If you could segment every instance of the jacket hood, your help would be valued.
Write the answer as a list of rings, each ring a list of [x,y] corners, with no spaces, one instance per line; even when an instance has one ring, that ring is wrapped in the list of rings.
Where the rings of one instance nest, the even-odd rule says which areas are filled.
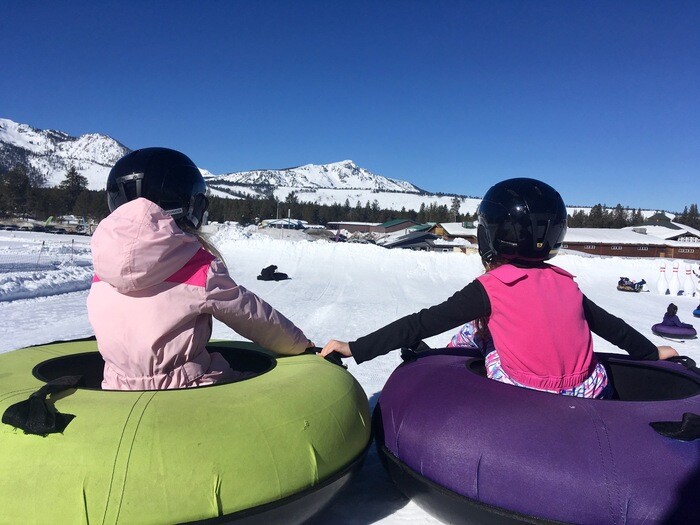
[[[100,280],[108,283],[122,293],[137,291],[161,283],[185,265],[202,246],[194,235],[183,232],[169,215],[159,206],[144,198],[139,198],[122,205],[100,222],[91,239],[91,244],[95,274]]]

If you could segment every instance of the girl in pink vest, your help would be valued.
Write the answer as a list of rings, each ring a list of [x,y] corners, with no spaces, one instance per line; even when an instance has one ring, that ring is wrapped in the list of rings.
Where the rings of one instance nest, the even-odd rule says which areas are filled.
[[[199,170],[189,158],[180,152],[163,148],[146,148],[130,153],[118,161],[109,174],[107,185],[108,202],[111,214],[100,223],[91,240],[95,275],[87,302],[89,319],[95,332],[99,350],[105,362],[103,389],[146,390],[190,387],[235,380],[241,377],[219,353],[208,353],[205,347],[212,333],[212,317],[222,321],[241,335],[279,354],[298,354],[313,346],[300,329],[259,297],[234,282],[217,251],[197,235],[208,205],[205,183]]]
[[[488,190],[478,209],[478,249],[487,272],[442,303],[405,317],[351,343],[332,340],[321,351],[324,356],[335,351],[346,357],[352,356],[359,363],[401,347],[415,348],[421,339],[442,333],[457,326],[476,320],[488,330],[494,347],[486,356],[487,377],[503,382],[537,390],[582,397],[605,397],[609,391],[606,371],[593,354],[592,331],[639,359],[656,360],[678,355],[672,347],[658,347],[623,321],[607,312],[583,295],[570,273],[544,262],[556,255],[565,234],[567,213],[562,197],[550,186],[534,179],[518,178],[500,182]]]

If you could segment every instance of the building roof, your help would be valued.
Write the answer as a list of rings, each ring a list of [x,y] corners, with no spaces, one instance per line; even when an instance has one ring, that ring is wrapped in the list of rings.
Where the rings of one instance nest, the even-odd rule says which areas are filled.
[[[382,246],[389,248],[396,245],[412,242],[416,242],[422,240],[433,240],[437,238],[435,235],[424,231],[417,232],[413,232],[406,234],[398,236],[386,237],[382,239],[386,242],[381,243]],[[380,244],[378,240],[377,244]]]
[[[380,223],[372,222],[365,222],[343,221],[328,221],[328,224],[348,225],[359,226],[376,226],[380,225]]]
[[[644,227],[631,227],[620,229],[594,228],[568,228],[563,243],[613,244],[669,246],[677,247],[700,246],[700,239],[696,242],[669,240],[660,234],[671,232],[675,232],[675,236],[682,235],[676,230],[671,230],[658,226],[646,226]],[[682,226],[690,230],[697,231],[686,226]]]
[[[588,243],[593,244],[597,243],[612,244],[634,244],[657,245],[666,245],[665,240],[652,236],[639,233],[632,230],[622,229],[592,228],[568,228],[563,243]]]
[[[409,227],[408,230],[413,231],[426,231],[432,228],[436,223],[425,223],[423,224],[418,224],[414,226]]]
[[[672,219],[668,217],[664,212],[658,212],[648,217],[644,224],[649,224],[670,223]]]
[[[379,224],[378,226],[385,228],[386,228],[400,224],[407,222],[409,222],[416,225],[415,221],[408,219],[395,219]]]
[[[433,244],[437,246],[451,246],[455,247],[466,246],[471,246],[472,244],[467,240],[463,238],[458,238],[451,240],[446,240],[439,238],[433,241]]]
[[[673,239],[688,234],[695,236],[700,238],[700,230],[679,223],[669,222],[670,227],[665,225],[645,225],[634,227],[623,228],[640,232],[644,232],[648,235],[652,235],[659,238],[666,239]]]
[[[469,236],[476,237],[477,235],[477,228],[465,228],[461,222],[445,223],[438,223],[445,231],[448,235],[452,236],[461,237],[465,237]]]
[[[299,219],[283,218],[278,219],[266,219],[260,222],[262,226],[267,226],[283,224],[288,224],[292,225],[305,226],[307,222]]]

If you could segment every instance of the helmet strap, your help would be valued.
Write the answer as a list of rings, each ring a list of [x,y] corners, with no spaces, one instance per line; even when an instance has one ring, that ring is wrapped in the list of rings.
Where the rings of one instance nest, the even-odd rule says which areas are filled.
[[[207,222],[207,210],[209,203],[208,197],[200,193],[193,196],[190,200],[189,208],[185,216],[186,218],[195,229],[199,228]]]
[[[142,181],[144,177],[144,173],[134,173],[116,178],[115,181],[119,189],[120,196],[124,202],[131,200],[127,195],[126,191],[126,187],[127,183],[131,183],[133,181],[135,184],[135,198],[141,197],[142,191]]]

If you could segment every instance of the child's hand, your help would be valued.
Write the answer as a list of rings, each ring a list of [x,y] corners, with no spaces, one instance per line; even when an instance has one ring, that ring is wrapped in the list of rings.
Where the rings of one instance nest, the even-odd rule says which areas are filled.
[[[330,340],[324,347],[320,353],[323,358],[333,352],[336,352],[340,354],[345,357],[351,357],[352,355],[350,348],[348,343],[336,340]]]
[[[668,346],[659,346],[658,348],[659,358],[660,360],[664,360],[679,355],[677,351],[672,347]]]

